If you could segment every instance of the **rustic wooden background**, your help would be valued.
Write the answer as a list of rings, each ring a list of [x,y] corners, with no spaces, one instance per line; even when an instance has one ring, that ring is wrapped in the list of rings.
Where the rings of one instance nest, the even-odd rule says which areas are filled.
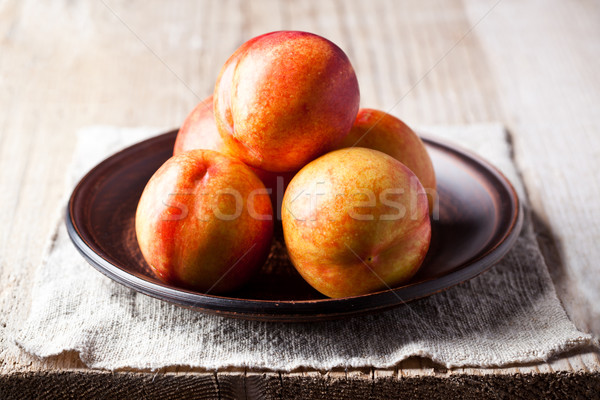
[[[393,370],[299,371],[289,375],[247,370],[224,371],[216,373],[175,368],[155,374],[132,371],[112,373],[87,370],[73,353],[40,362],[17,352],[6,336],[27,313],[31,278],[41,259],[43,244],[51,229],[52,217],[64,199],[63,184],[78,128],[93,124],[176,128],[199,100],[211,93],[218,71],[230,53],[251,36],[279,29],[307,30],[330,38],[347,52],[360,78],[362,105],[390,110],[411,125],[460,124],[500,121],[508,127],[516,161],[522,173],[535,214],[536,226],[557,290],[569,314],[580,328],[600,335],[600,265],[600,181],[597,176],[600,152],[600,2],[588,1],[451,0],[447,1],[346,1],[342,0],[280,1],[209,0],[205,1],[68,1],[0,0],[0,397],[58,393],[160,397],[168,391],[184,396],[203,386],[208,397],[242,394],[301,395],[308,397],[386,393],[437,394],[461,393],[480,398],[524,389],[534,397],[547,390],[558,396],[562,390],[584,395],[598,385],[600,361],[595,350],[583,351],[542,364],[498,369],[472,369],[443,370],[424,360],[409,360]]]

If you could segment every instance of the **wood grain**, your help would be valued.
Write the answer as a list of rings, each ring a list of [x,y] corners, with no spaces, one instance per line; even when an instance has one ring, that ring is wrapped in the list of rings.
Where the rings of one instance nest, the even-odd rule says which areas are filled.
[[[68,353],[43,361],[31,359],[13,346],[7,339],[27,313],[31,281],[58,208],[64,203],[64,175],[74,148],[75,133],[81,127],[94,124],[175,128],[200,99],[210,94],[221,65],[236,47],[253,35],[277,29],[304,29],[323,35],[338,43],[348,54],[359,76],[363,106],[384,108],[413,125],[468,123],[503,121],[510,129],[516,161],[523,175],[535,214],[541,243],[561,299],[578,327],[600,334],[600,311],[597,299],[600,277],[596,263],[599,258],[600,184],[596,176],[600,147],[600,80],[597,73],[600,68],[600,3],[589,1],[405,1],[381,0],[368,2],[312,0],[300,2],[220,0],[170,2],[105,0],[92,2],[0,0],[0,231],[0,398],[66,394],[91,397],[199,397],[200,390],[208,398],[237,396],[277,398],[305,394],[307,398],[391,395],[444,397],[453,393],[473,397],[505,397],[511,394],[586,397],[598,392],[599,355],[593,350],[570,354],[544,364],[493,369],[468,368],[444,370],[424,360],[407,360],[393,370],[274,373],[258,371],[192,371],[180,368],[154,373],[139,371],[102,372],[86,370],[74,353]]]

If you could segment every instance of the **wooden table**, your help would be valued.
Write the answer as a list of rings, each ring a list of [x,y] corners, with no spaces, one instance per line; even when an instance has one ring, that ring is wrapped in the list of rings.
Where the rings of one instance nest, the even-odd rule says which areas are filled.
[[[600,152],[600,3],[591,1],[419,1],[263,1],[221,0],[197,2],[47,1],[0,0],[0,275],[0,398],[25,398],[29,394],[91,396],[182,398],[203,387],[206,397],[265,394],[274,397],[326,398],[399,393],[445,397],[453,393],[475,398],[502,397],[514,391],[528,397],[599,394],[600,360],[595,350],[583,350],[542,364],[486,369],[443,369],[425,360],[411,359],[391,370],[301,371],[283,374],[249,370],[229,370],[216,373],[175,368],[155,373],[140,371],[105,372],[86,369],[75,354],[64,354],[48,360],[35,360],[16,350],[6,335],[26,314],[31,296],[30,283],[50,231],[53,215],[64,200],[63,184],[78,128],[93,124],[177,127],[197,102],[211,93],[217,73],[229,54],[244,41],[260,33],[282,29],[307,30],[326,36],[348,52],[361,84],[362,105],[389,110],[412,125],[459,124],[500,121],[508,127],[516,161],[524,179],[535,214],[536,229],[560,297],[573,321],[582,329],[600,334],[598,301],[600,245],[600,186],[597,174]]]

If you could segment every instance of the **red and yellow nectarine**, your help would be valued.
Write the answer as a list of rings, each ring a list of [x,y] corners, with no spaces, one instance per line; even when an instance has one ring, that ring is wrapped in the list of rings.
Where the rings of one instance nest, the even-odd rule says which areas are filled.
[[[193,150],[176,155],[161,166],[149,181],[141,196],[135,218],[136,233],[141,252],[150,267],[160,279],[168,283],[195,290],[213,293],[227,292],[242,286],[265,261],[271,244],[273,225],[271,202],[260,179],[243,162],[210,150]]]
[[[296,268],[306,281],[318,291],[330,297],[343,297],[363,294],[395,286],[407,281],[416,273],[425,257],[430,244],[431,230],[427,200],[423,187],[412,171],[395,159],[381,152],[364,148],[353,148],[334,151],[314,160],[297,173],[290,183],[284,195],[282,217],[284,237],[290,258]]]
[[[221,135],[234,154],[248,165],[273,172],[295,171],[311,160],[333,148],[350,130],[359,107],[359,86],[353,67],[345,54],[338,46],[326,39],[310,33],[294,31],[279,31],[258,36],[243,44],[225,63],[216,82],[214,94],[214,109],[217,126]]]
[[[350,132],[340,144],[338,148],[357,147],[363,147],[380,151],[386,153],[404,164],[416,175],[427,192],[430,214],[434,212],[434,207],[437,202],[436,179],[433,164],[424,144],[412,129],[399,119],[380,110],[361,108]]]

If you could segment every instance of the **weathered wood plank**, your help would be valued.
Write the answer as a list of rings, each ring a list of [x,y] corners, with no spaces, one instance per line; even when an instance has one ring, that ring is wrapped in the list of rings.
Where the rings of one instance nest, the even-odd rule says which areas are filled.
[[[600,276],[598,270],[600,227],[597,222],[600,214],[600,203],[596,200],[600,194],[600,183],[596,176],[600,143],[600,120],[596,105],[600,102],[600,79],[597,72],[600,67],[600,41],[593,39],[600,36],[600,6],[597,2],[557,3],[530,1],[526,2],[501,2],[477,29],[477,36],[485,48],[491,75],[497,87],[503,90],[497,94],[503,110],[503,118],[512,132],[516,159],[523,175],[542,235],[543,246],[556,287],[567,310],[578,326],[600,334]],[[468,2],[467,13],[472,22],[488,8],[487,4],[480,2]]]

